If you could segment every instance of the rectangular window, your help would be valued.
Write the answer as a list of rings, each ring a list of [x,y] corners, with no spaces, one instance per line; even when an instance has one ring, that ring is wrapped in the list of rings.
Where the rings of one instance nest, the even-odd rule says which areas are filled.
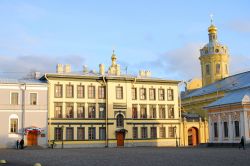
[[[37,93],[30,93],[30,105],[37,105]]]
[[[170,138],[174,138],[175,134],[175,127],[168,127],[168,137]]]
[[[10,133],[17,133],[18,131],[18,119],[10,119]]]
[[[73,127],[66,127],[66,140],[73,140],[74,139],[73,136],[74,138]]]
[[[218,136],[218,132],[217,123],[215,121],[214,126],[214,137],[217,138]]]
[[[94,99],[95,97],[95,86],[88,86],[88,98],[90,99]]]
[[[174,106],[172,105],[168,105],[168,118],[172,119],[173,117],[174,119]]]
[[[99,104],[99,118],[101,119],[105,119],[106,117],[106,105],[104,104]]]
[[[69,98],[73,98],[74,96],[74,89],[73,85],[66,85],[66,97]]]
[[[157,128],[155,127],[151,127],[150,130],[150,137],[154,139],[157,138]]]
[[[168,101],[173,101],[174,99],[173,89],[168,89],[167,91]]]
[[[159,132],[160,136],[159,134],[160,138],[166,138],[166,128],[164,127],[160,127],[160,134]],[[171,136],[172,136],[172,135],[171,134]]]
[[[85,128],[83,127],[78,127],[77,130],[77,140],[84,140],[85,138]]]
[[[58,140],[62,140],[62,136],[63,132],[62,134],[62,128],[60,127],[56,127],[55,130],[55,138],[53,139]]]
[[[85,110],[84,103],[78,103],[77,106],[77,118],[85,118]]]
[[[96,118],[96,108],[95,104],[89,104],[88,107],[88,118]]]
[[[105,87],[103,86],[99,86],[98,89],[98,98],[101,99],[105,99]]]
[[[116,89],[116,99],[123,99],[123,87],[119,86],[117,86]]]
[[[158,95],[160,101],[166,100],[165,99],[165,93],[164,89],[160,89],[159,88],[158,93],[159,97]]]
[[[12,94],[11,92],[11,104],[14,105],[18,105],[18,93],[17,92],[13,92]]]
[[[149,99],[151,100],[155,100],[156,98],[156,96],[155,89],[151,88],[149,90]]]
[[[151,119],[154,118],[155,120],[156,116],[156,105],[149,105],[149,115]]]
[[[206,74],[209,75],[210,75],[210,65],[208,64],[206,64]]]
[[[228,136],[228,123],[226,122],[222,123],[224,124],[224,137],[227,138]]]
[[[240,121],[234,121],[235,129],[235,137],[239,137],[240,135],[239,122]]]
[[[137,89],[136,88],[132,88],[131,90],[132,96],[132,100],[136,100],[137,98]]]
[[[85,89],[84,91],[85,87],[82,85],[78,85],[77,88],[77,98],[83,98],[85,97],[84,93],[85,95]]]
[[[54,110],[55,108],[54,113],[54,118],[62,118],[62,103],[55,103],[54,105],[55,107]]]
[[[73,103],[66,103],[66,118],[74,118],[74,110]]]
[[[143,119],[147,118],[147,110],[146,105],[141,105],[140,108],[140,118],[144,118]]]
[[[63,86],[59,84],[57,85],[55,85],[55,98],[62,98],[63,94]]]
[[[141,138],[143,139],[148,138],[147,129],[147,127],[141,127]]]
[[[133,119],[137,119],[138,118],[138,114],[137,105],[132,105],[132,117]]]
[[[220,64],[216,64],[216,74],[219,74],[220,72]]]
[[[138,139],[138,127],[133,127],[133,139]]]
[[[95,140],[96,138],[96,128],[94,127],[89,127],[88,130],[88,140]]]
[[[146,88],[140,88],[140,99],[142,100],[146,100]]]
[[[166,118],[166,114],[165,105],[159,105],[159,118],[161,119],[165,119]]]
[[[100,127],[99,130],[99,139],[101,140],[105,140],[106,138],[106,128],[104,127]]]

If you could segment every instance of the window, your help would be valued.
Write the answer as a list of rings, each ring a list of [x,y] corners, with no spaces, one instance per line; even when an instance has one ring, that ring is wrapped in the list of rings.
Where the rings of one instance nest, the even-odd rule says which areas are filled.
[[[174,99],[173,89],[168,89],[167,92],[168,101],[173,101]]]
[[[55,103],[55,109],[54,114],[54,118],[62,118],[62,103]]]
[[[74,110],[73,103],[66,103],[66,118],[74,118]]]
[[[160,136],[159,134],[160,138],[166,138],[166,128],[164,127],[160,127],[160,134],[159,132]],[[171,134],[171,136],[172,136],[172,135]]]
[[[117,86],[116,89],[116,99],[123,99],[123,87],[119,86]]]
[[[150,105],[149,108],[149,114],[150,118],[156,118],[156,105]]]
[[[159,105],[159,118],[161,119],[165,119],[166,117],[165,105]]]
[[[53,139],[58,140],[62,140],[62,136],[63,132],[62,134],[62,128],[60,127],[56,127],[55,130],[55,138]]]
[[[146,88],[141,88],[140,91],[140,99],[142,100],[146,100]]]
[[[104,104],[99,104],[99,118],[101,119],[105,119],[106,117],[106,105]]]
[[[117,127],[124,127],[124,119],[123,115],[119,114],[118,116],[117,114]]]
[[[206,74],[209,75],[210,75],[210,65],[208,64],[206,64]]]
[[[91,140],[95,140],[96,138],[96,128],[94,127],[89,127],[88,130],[88,139]]]
[[[60,98],[64,95],[61,94],[63,94],[63,90],[62,85],[58,84],[59,85],[55,85],[55,98]]]
[[[169,138],[174,138],[175,132],[175,127],[168,127],[168,134]]]
[[[37,93],[30,93],[30,105],[37,105]]]
[[[85,138],[85,128],[83,127],[78,127],[77,130],[77,140],[84,140]]]
[[[141,138],[144,139],[148,137],[147,132],[147,127],[141,127]]]
[[[137,119],[138,117],[137,105],[132,105],[132,117],[133,119]]]
[[[234,121],[235,129],[235,137],[239,137],[240,136],[239,125],[239,121]]]
[[[159,95],[158,93],[159,97],[159,100],[162,100],[160,101],[165,100],[165,93],[164,89],[159,89],[158,91]]]
[[[105,99],[105,87],[103,86],[99,86],[98,89],[98,98],[101,99]]]
[[[73,85],[66,85],[66,97],[69,98],[73,98],[74,96],[74,89]]]
[[[136,88],[132,88],[131,90],[132,96],[132,100],[136,100],[137,98],[137,89]]]
[[[77,98],[84,98],[85,96],[84,94],[85,90],[84,92],[85,87],[82,85],[78,85],[77,88]]]
[[[133,127],[133,139],[138,139],[138,127]]]
[[[151,127],[150,130],[150,137],[154,139],[155,138],[157,138],[157,128],[155,127]]]
[[[174,118],[174,106],[172,105],[168,105],[168,118]]]
[[[143,119],[147,118],[147,110],[146,105],[141,105],[140,108],[140,118],[145,118]]]
[[[218,133],[217,124],[215,121],[214,126],[214,137],[217,138],[218,137]]]
[[[96,118],[96,108],[95,104],[89,104],[88,109],[88,118]]]
[[[156,98],[155,89],[151,88],[149,90],[149,99],[151,100],[155,100]]]
[[[11,92],[11,104],[14,105],[18,105],[18,93],[17,92],[13,92],[12,94]]]
[[[219,74],[220,72],[220,64],[216,64],[216,74]]]
[[[78,103],[77,106],[77,118],[85,118],[85,108],[83,103]]]
[[[228,123],[226,122],[222,123],[224,124],[224,137],[227,138],[228,136]]]
[[[94,86],[90,85],[92,86],[88,86],[88,98],[90,99],[94,99],[95,97],[95,86]]]
[[[73,140],[74,139],[73,136],[73,127],[67,127],[66,130],[66,140]]]
[[[99,139],[101,140],[105,140],[106,138],[106,128],[104,127],[100,127],[99,130]]]
[[[10,120],[10,133],[17,133],[18,131],[18,119],[17,118],[13,118],[11,119]]]

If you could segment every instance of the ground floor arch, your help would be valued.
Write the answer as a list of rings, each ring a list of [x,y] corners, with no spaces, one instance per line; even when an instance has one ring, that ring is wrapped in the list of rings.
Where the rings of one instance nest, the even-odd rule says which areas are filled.
[[[188,145],[191,146],[195,146],[199,144],[199,136],[198,138],[199,134],[199,130],[195,127],[192,127],[188,129]]]

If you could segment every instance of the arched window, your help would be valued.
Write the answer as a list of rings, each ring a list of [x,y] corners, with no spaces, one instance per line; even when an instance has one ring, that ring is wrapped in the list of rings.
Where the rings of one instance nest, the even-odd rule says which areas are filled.
[[[123,115],[119,114],[117,117],[117,127],[124,127],[124,119]]]

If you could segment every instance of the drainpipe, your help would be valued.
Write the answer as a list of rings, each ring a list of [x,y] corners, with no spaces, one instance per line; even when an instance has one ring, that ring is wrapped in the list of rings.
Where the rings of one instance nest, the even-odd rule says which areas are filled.
[[[25,95],[26,87],[26,83],[22,83],[21,85],[22,95],[22,139],[24,139],[24,135],[25,129],[24,131],[25,123]]]
[[[50,96],[49,92],[50,88],[50,83],[48,77],[47,79],[47,74],[44,75],[44,76],[47,81],[48,84],[47,89],[48,87],[47,92],[47,114],[48,126],[47,130],[48,134],[47,132],[48,144],[50,141],[50,131],[51,123],[50,110],[49,112],[50,108],[49,110],[50,106],[49,108],[50,103],[49,100],[50,100]]]
[[[105,88],[106,102],[106,106],[105,104],[106,110],[105,125],[106,127],[106,134],[105,147],[108,147],[108,88],[107,84],[105,80],[105,78],[103,75],[102,79],[103,77],[103,81],[106,88]]]

